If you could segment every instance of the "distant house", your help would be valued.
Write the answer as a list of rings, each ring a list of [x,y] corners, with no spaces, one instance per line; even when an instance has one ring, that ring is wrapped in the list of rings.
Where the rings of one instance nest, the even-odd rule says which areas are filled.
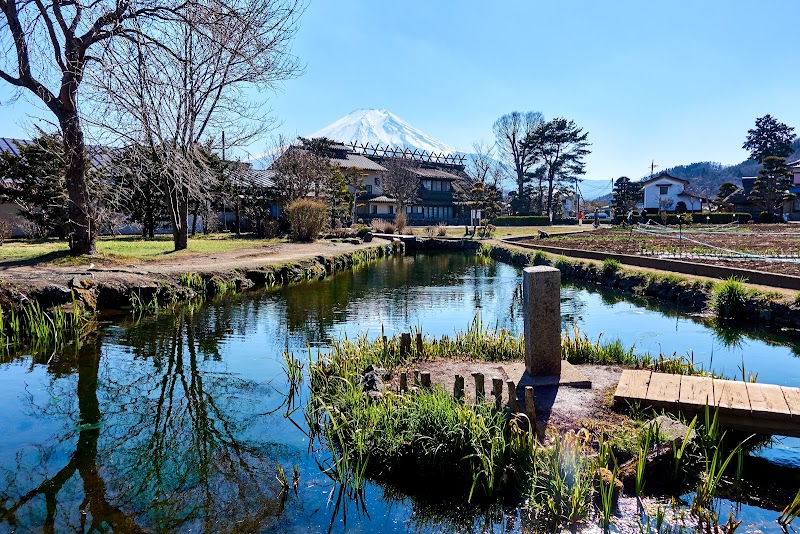
[[[362,190],[356,200],[356,217],[367,222],[373,218],[393,219],[399,208],[398,201],[387,194],[382,184],[383,176],[388,169],[382,164],[389,160],[398,162],[418,180],[417,200],[405,208],[409,224],[424,225],[445,222],[449,224],[460,224],[467,220],[470,214],[464,204],[457,199],[462,192],[461,183],[466,176],[463,157],[429,153],[422,151],[358,144],[347,145],[336,143],[327,147],[329,162],[343,170],[358,169],[362,176],[361,184]],[[306,150],[300,147],[293,147],[289,150]]]
[[[689,190],[690,181],[672,176],[665,172],[641,182],[643,193],[643,208],[654,211],[680,212],[687,212],[702,211],[704,202],[707,206],[711,201],[706,197]]]
[[[755,183],[756,177],[742,177],[742,186],[724,199],[722,203],[725,208],[733,212],[742,213],[748,213],[756,220],[758,220],[759,215],[764,209],[763,205],[750,200],[750,196]]]

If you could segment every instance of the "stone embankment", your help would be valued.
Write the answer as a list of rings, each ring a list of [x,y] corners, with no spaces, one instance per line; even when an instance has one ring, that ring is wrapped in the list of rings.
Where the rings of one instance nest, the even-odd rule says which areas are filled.
[[[143,274],[122,269],[108,269],[82,270],[60,280],[47,279],[39,283],[21,282],[8,275],[0,279],[0,306],[6,307],[15,306],[27,300],[35,300],[45,307],[77,303],[90,310],[100,311],[179,302],[212,295],[238,292],[253,288],[294,283],[322,278],[352,267],[403,252],[404,246],[400,241],[379,244],[330,255],[320,255],[295,261],[277,262],[245,267],[195,270],[189,264],[186,271],[170,270]]]

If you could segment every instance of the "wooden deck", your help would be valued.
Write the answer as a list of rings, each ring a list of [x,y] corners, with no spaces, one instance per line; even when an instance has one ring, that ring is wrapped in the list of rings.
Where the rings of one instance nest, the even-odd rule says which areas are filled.
[[[721,380],[708,377],[687,376],[638,370],[625,370],[622,375],[614,396],[614,404],[638,403],[642,406],[682,413],[690,417],[704,412],[707,403],[711,411],[719,407],[719,421],[721,425],[732,429],[756,433],[800,437],[800,389],[769,384],[747,383],[740,381]]]

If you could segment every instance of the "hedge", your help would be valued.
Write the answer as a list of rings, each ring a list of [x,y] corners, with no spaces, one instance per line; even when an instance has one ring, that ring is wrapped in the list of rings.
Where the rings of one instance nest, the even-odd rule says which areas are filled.
[[[549,217],[545,216],[500,216],[492,220],[492,224],[496,226],[546,226],[550,225]],[[553,219],[553,225],[577,225],[578,223],[577,219]]]

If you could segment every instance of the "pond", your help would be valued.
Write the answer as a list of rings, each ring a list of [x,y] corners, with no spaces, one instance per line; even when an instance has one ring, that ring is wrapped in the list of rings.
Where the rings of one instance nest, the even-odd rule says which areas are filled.
[[[302,410],[303,389],[298,403],[288,404],[283,351],[300,356],[323,349],[331,336],[389,335],[414,328],[435,336],[466,329],[478,312],[484,323],[521,331],[521,270],[488,259],[458,254],[419,254],[385,260],[320,281],[230,296],[206,305],[181,305],[174,313],[108,322],[86,338],[80,350],[32,358],[23,356],[0,365],[0,402],[4,408],[0,438],[0,532],[33,530],[72,531],[321,531],[348,532],[488,530],[517,531],[523,524],[519,510],[499,507],[477,510],[415,499],[376,484],[368,484],[362,501],[339,500],[335,485],[318,467],[328,456],[308,441]],[[576,325],[591,337],[619,338],[627,345],[636,344],[637,352],[692,354],[695,362],[734,378],[757,372],[759,382],[800,385],[800,346],[775,336],[743,331],[720,333],[679,310],[582,286],[566,285],[562,288],[562,326]],[[758,454],[770,465],[782,467],[795,485],[800,464],[800,441],[781,438]],[[771,525],[778,513],[753,506],[740,506],[745,525]],[[282,468],[291,488],[284,492],[277,478]]]

